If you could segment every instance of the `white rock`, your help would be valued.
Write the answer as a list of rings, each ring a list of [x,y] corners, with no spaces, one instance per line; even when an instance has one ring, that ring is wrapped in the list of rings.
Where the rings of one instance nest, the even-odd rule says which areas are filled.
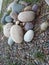
[[[33,39],[34,35],[34,31],[32,30],[30,30],[26,32],[24,36],[24,41],[29,42]]]
[[[32,11],[24,11],[26,12],[21,12],[18,16],[18,20],[20,20],[22,22],[28,22],[32,21],[35,17],[35,13]]]
[[[23,32],[22,28],[18,25],[13,25],[10,32],[12,39],[17,43],[21,43],[23,39]]]
[[[11,23],[7,23],[7,24],[3,26],[3,32],[6,37],[9,37],[10,35],[10,30],[13,24]]]
[[[46,30],[48,26],[48,22],[45,22],[41,24],[40,27],[42,31]]]
[[[45,0],[45,1],[49,6],[49,0]]]

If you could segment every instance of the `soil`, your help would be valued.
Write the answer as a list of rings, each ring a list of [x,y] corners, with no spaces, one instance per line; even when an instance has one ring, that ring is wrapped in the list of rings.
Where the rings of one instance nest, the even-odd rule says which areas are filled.
[[[49,27],[46,31],[40,34],[39,35],[39,31],[35,33],[34,39],[29,43],[27,43],[23,41],[23,43],[19,44],[15,43],[10,47],[7,42],[7,37],[6,39],[1,31],[0,33],[0,65],[14,65],[15,63],[15,65],[19,64],[20,65],[27,65],[28,62],[31,62],[35,64],[36,65],[49,65]],[[47,56],[46,57],[44,62],[39,60],[36,58],[34,58],[34,53],[37,52],[38,51],[45,52],[43,53]],[[45,13],[49,12],[48,8],[49,10],[49,8],[45,2],[44,1],[44,0],[42,1],[44,2],[40,2],[40,5],[42,3],[43,4],[41,8],[41,13],[40,13],[42,17],[43,12],[44,13]],[[44,17],[36,19],[35,27],[37,27],[43,22],[47,20],[47,16],[44,16]],[[36,63],[35,61],[36,59]],[[30,63],[30,65],[31,65],[31,64]],[[16,64],[16,63],[17,63],[17,64]]]

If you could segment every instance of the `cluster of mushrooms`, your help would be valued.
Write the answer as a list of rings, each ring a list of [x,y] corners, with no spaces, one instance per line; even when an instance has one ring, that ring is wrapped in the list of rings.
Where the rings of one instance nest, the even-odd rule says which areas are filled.
[[[24,1],[17,1],[17,0],[13,2],[7,7],[7,12],[5,12],[3,16],[1,21],[3,25],[3,30],[4,36],[8,38],[8,44],[11,46],[14,42],[17,43],[22,43],[23,41],[27,42],[31,42],[32,41],[34,37],[34,32],[36,31],[33,30],[34,26],[33,22],[37,15],[38,16],[40,12],[40,6],[37,4],[35,4],[33,5]],[[41,24],[39,28],[42,30],[40,31],[45,31],[49,25],[48,26],[48,22],[45,22]],[[46,1],[47,0],[45,0],[45,1]],[[48,1],[49,1],[49,0],[48,0]]]

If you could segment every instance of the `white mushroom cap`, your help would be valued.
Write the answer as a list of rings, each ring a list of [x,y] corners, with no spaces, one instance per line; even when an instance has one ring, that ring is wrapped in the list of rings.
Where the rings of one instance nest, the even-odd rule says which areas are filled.
[[[21,43],[23,39],[23,32],[22,28],[18,25],[13,25],[10,32],[12,39],[17,43]]]

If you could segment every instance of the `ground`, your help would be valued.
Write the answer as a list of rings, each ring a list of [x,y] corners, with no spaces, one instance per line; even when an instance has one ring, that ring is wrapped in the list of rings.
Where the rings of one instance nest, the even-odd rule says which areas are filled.
[[[0,65],[49,65],[49,28],[46,31],[40,34],[39,34],[39,31],[37,33],[35,33],[34,39],[30,43],[27,43],[23,41],[23,43],[19,44],[16,43],[12,45],[11,47],[7,44],[7,38],[5,38],[3,34],[2,31],[0,32]],[[41,16],[43,13],[45,13],[49,11],[49,8],[46,3],[44,2],[44,0],[42,0],[43,1],[43,4],[41,9]],[[36,19],[36,24],[35,25],[35,27],[38,26],[38,23],[40,25],[43,22],[47,20],[47,16],[43,17],[41,19],[40,18]],[[40,53],[37,53],[37,52],[40,52]],[[42,3],[41,1],[40,4]],[[40,54],[40,53],[42,53]],[[36,54],[36,55],[35,55]],[[35,56],[34,55],[35,55]]]

